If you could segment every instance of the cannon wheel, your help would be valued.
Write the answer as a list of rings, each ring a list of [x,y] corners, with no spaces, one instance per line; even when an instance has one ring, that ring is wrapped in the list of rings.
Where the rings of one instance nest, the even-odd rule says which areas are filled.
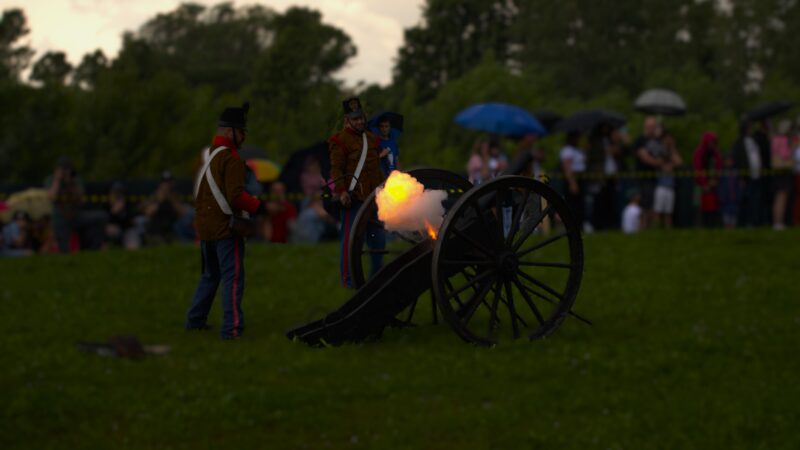
[[[383,225],[377,218],[377,205],[375,199],[376,192],[373,192],[366,200],[353,222],[349,243],[349,262],[353,287],[357,289],[364,285],[368,278],[369,258],[374,251],[367,248],[365,240],[368,222],[372,222],[383,229]],[[408,174],[414,177],[428,189],[433,190],[447,190],[448,197],[444,204],[446,211],[466,192],[474,186],[466,179],[457,174],[446,170],[429,168],[410,170]],[[393,259],[421,241],[429,238],[422,234],[402,234],[391,232],[395,239],[403,242],[403,245],[395,245],[390,249],[377,252],[384,255],[384,265],[387,258]]]
[[[502,340],[519,337],[523,333],[531,339],[543,338],[553,333],[570,313],[579,289],[583,268],[583,249],[579,225],[562,197],[545,184],[523,176],[503,176],[481,185],[462,196],[452,208],[441,227],[432,258],[433,294],[443,317],[463,340],[481,345],[491,346]],[[559,215],[564,226],[548,234],[540,224]]]

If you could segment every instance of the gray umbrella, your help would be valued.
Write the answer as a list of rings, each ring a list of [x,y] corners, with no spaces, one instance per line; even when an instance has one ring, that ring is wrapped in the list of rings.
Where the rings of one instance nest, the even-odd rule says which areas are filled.
[[[642,93],[635,102],[635,108],[639,111],[652,114],[667,115],[683,115],[686,111],[686,106],[684,100],[676,93],[670,90],[664,89],[651,89]]]

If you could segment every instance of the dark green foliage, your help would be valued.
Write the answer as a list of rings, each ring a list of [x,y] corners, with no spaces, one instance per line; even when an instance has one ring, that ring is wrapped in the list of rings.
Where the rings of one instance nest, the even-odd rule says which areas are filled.
[[[800,21],[800,3],[792,0],[732,0],[728,2],[680,0],[615,1],[597,0],[427,0],[419,24],[408,29],[393,68],[393,83],[388,86],[356,86],[369,113],[390,109],[405,114],[407,127],[400,143],[405,167],[429,165],[461,171],[478,134],[453,125],[454,114],[477,101],[506,101],[531,110],[550,109],[565,115],[586,107],[606,107],[628,115],[630,135],[637,135],[643,117],[632,109],[633,100],[645,88],[661,87],[676,90],[687,101],[688,115],[667,121],[686,157],[693,151],[705,129],[717,132],[725,149],[734,141],[739,115],[759,102],[782,99],[800,101],[800,58],[796,57],[800,36],[792,26]],[[291,152],[328,137],[341,123],[339,101],[354,92],[337,80],[337,73],[357,52],[346,31],[326,24],[318,11],[293,6],[281,14],[264,6],[204,5],[187,3],[152,18],[136,30],[124,34],[121,52],[111,60],[98,51],[86,55],[73,71],[56,52],[40,57],[33,72],[38,88],[18,84],[19,73],[28,65],[32,52],[19,41],[28,31],[24,13],[19,9],[5,10],[0,27],[0,156],[2,182],[37,182],[52,170],[54,155],[71,154],[86,179],[103,180],[124,177],[152,177],[166,167],[183,178],[192,175],[198,155],[213,134],[215,117],[224,106],[251,100],[249,143],[264,147],[271,158],[283,163]],[[562,137],[553,137],[541,144],[550,151],[546,165],[554,165]],[[507,152],[514,153],[514,143],[505,142]]]
[[[416,99],[423,102],[431,99],[447,82],[457,79],[477,64],[488,54],[492,54],[499,60],[503,61],[514,56],[514,47],[511,32],[518,11],[515,2],[495,0],[428,0],[423,11],[422,24],[405,30],[404,44],[399,51],[397,62],[394,71],[394,81],[398,86],[412,80],[417,86]]]
[[[108,68],[109,62],[103,51],[98,49],[93,53],[85,54],[80,63],[75,69],[73,73],[72,80],[73,84],[84,89],[92,89],[96,84],[102,72]]]
[[[34,52],[28,47],[24,45],[18,45],[18,41],[29,33],[29,29],[27,25],[27,20],[22,10],[18,9],[4,10],[0,19],[0,81],[16,81],[21,71],[27,67]]]
[[[267,148],[271,157],[280,162],[294,150],[324,138],[335,128],[341,89],[333,74],[357,52],[349,37],[339,29],[323,23],[320,13],[302,8],[291,8],[281,15],[261,5],[236,8],[228,2],[209,7],[189,3],[151,19],[137,31],[125,34],[120,54],[110,62],[100,50],[87,54],[73,72],[61,52],[46,53],[34,65],[31,78],[45,86],[40,89],[4,82],[0,88],[0,95],[8,99],[0,113],[0,161],[6,162],[1,177],[4,182],[38,182],[51,171],[57,154],[71,154],[85,178],[97,180],[134,177],[149,178],[166,168],[185,178],[193,173],[202,148],[210,141],[218,113],[227,105],[238,104],[248,98],[253,105],[249,142]],[[27,32],[23,13],[17,9],[4,13],[1,53],[4,71],[15,75],[21,67],[21,50],[12,45]],[[63,85],[71,72],[71,85]]]
[[[740,230],[591,235],[586,237],[586,271],[575,309],[595,321],[591,328],[569,317],[555,335],[543,341],[504,343],[490,350],[465,344],[445,325],[431,326],[428,299],[420,304],[416,329],[389,330],[379,342],[317,350],[286,340],[283,331],[341,305],[348,293],[337,285],[337,245],[307,246],[247,244],[246,339],[222,343],[217,334],[221,314],[218,298],[211,313],[212,332],[186,333],[181,327],[198,275],[198,248],[186,247],[0,260],[2,316],[0,391],[4,401],[0,416],[0,446],[4,449],[140,448],[399,449],[795,449],[800,447],[798,397],[800,293],[796,280],[797,231]],[[109,359],[76,351],[76,341],[103,341],[116,334],[135,334],[146,344],[171,344],[171,354],[137,361]]]
[[[30,78],[31,80],[40,82],[46,85],[64,85],[67,77],[72,71],[72,65],[66,60],[66,56],[64,52],[46,52],[33,66]]]
[[[7,179],[37,183],[42,183],[45,177],[50,174],[59,155],[80,156],[73,146],[75,131],[74,115],[76,98],[73,92],[59,84],[50,84],[38,89],[23,85],[0,85],[0,101],[7,113],[0,115],[0,123],[4,132],[0,134],[0,164],[3,168],[2,176]]]

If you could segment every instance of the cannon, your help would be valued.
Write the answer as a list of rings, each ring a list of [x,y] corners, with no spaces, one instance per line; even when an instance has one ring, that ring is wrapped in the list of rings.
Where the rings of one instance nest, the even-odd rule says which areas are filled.
[[[444,190],[449,194],[443,203],[446,213],[435,239],[422,232],[412,233],[390,232],[392,238],[385,249],[374,250],[366,247],[365,236],[368,222],[384,225],[377,219],[377,206],[374,192],[364,203],[353,224],[350,237],[349,262],[355,293],[341,307],[319,319],[287,330],[287,337],[313,345],[336,345],[379,337],[387,325],[410,324],[422,294],[431,292],[433,321],[438,323],[438,314],[465,341],[483,346],[493,346],[500,342],[525,336],[532,340],[545,338],[557,330],[568,315],[590,323],[572,310],[581,282],[584,260],[580,225],[562,197],[546,183],[527,177],[517,175],[529,160],[524,157],[514,162],[507,173],[476,187],[459,175],[440,169],[419,169],[408,172],[427,188]],[[367,260],[376,253],[382,255],[385,265],[374,274],[366,274]],[[405,320],[397,317],[407,310]]]

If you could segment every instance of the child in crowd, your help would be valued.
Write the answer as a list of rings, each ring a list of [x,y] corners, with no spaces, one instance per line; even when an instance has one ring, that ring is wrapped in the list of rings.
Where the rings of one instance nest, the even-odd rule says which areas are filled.
[[[381,147],[380,160],[381,168],[385,175],[389,175],[392,171],[400,169],[399,158],[399,147],[396,140],[399,136],[399,131],[392,129],[390,119],[386,116],[379,118],[377,131],[380,139],[380,149]]]
[[[264,238],[273,243],[287,243],[289,239],[289,232],[291,224],[297,218],[297,210],[295,206],[287,200],[285,184],[279,181],[274,181],[270,187],[270,199],[267,203],[266,207],[270,217],[265,225]]]
[[[640,230],[641,222],[642,210],[639,204],[642,196],[637,191],[633,190],[628,193],[629,201],[622,214],[622,229],[625,234],[631,234],[636,233]]]

